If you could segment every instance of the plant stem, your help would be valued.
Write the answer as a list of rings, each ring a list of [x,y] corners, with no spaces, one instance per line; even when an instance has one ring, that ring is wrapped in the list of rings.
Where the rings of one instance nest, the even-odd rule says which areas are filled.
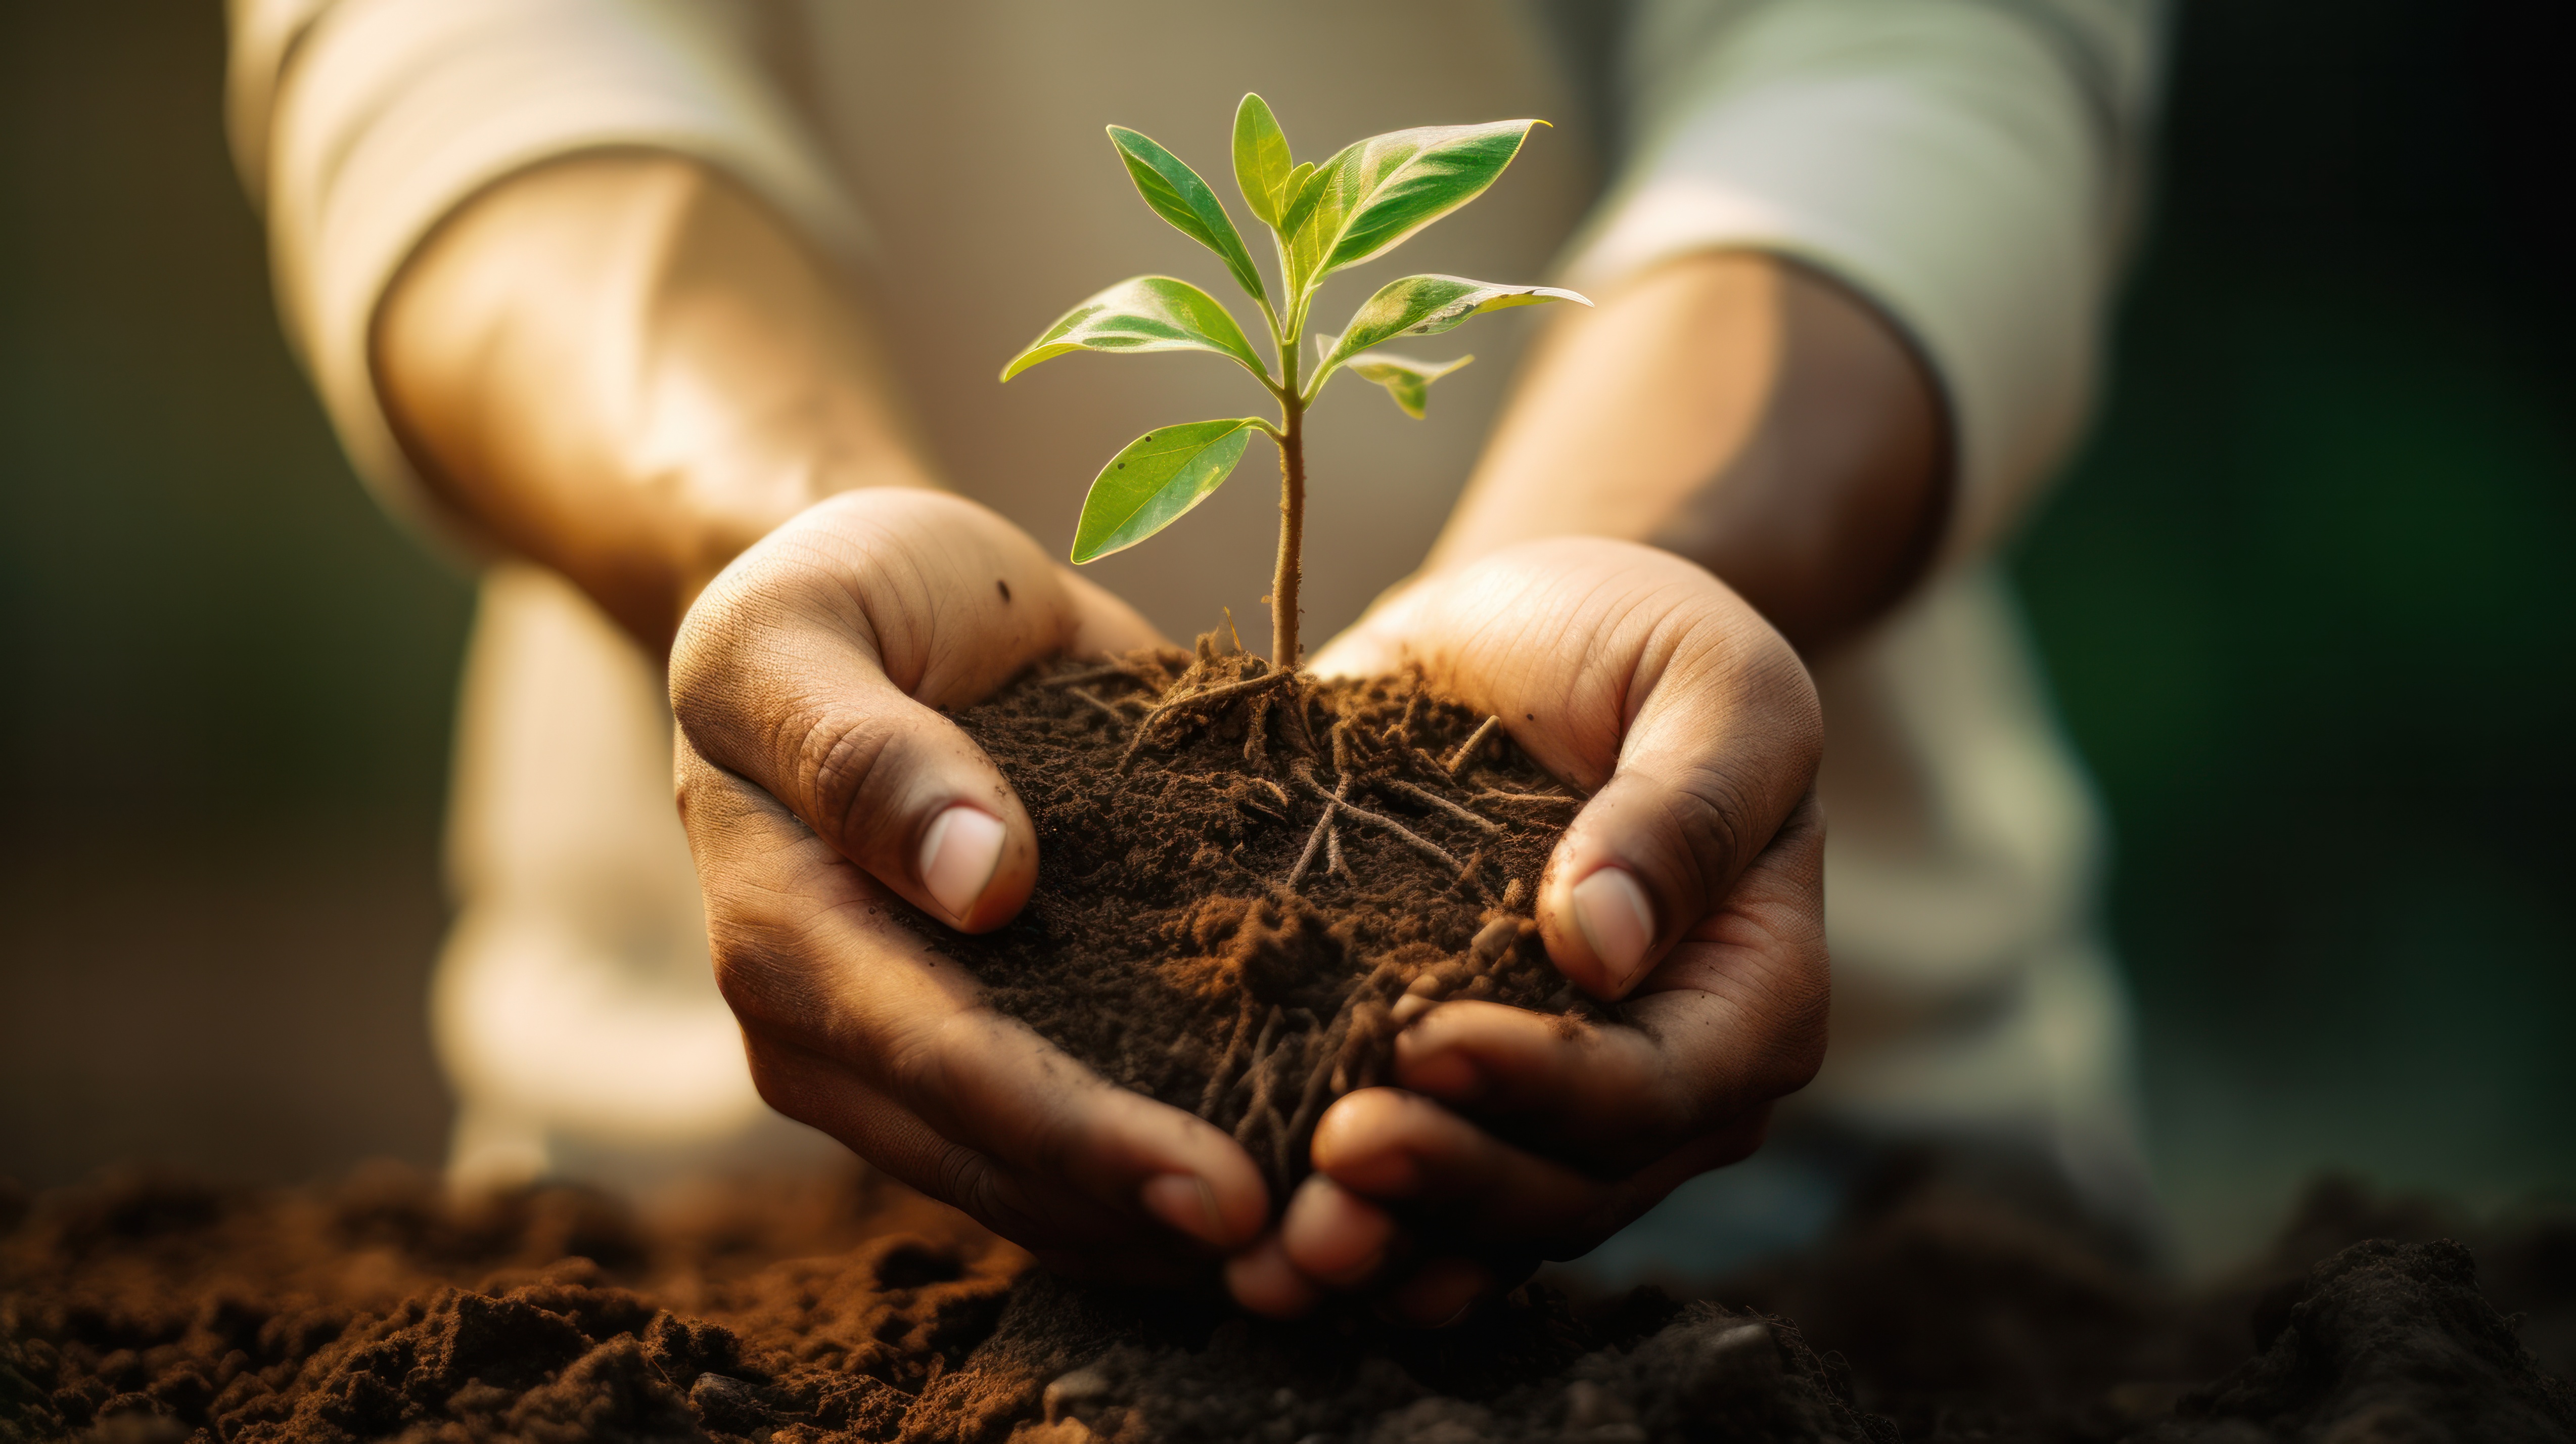
[[[1273,665],[1284,671],[1294,671],[1299,657],[1299,595],[1305,480],[1302,440],[1303,408],[1292,390],[1283,401],[1283,425],[1277,440],[1282,472],[1281,513],[1277,559],[1271,596],[1273,627]]]

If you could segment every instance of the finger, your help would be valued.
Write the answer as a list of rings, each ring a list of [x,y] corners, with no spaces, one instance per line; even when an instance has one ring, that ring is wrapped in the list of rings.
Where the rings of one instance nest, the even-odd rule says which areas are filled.
[[[1052,1182],[1112,1210],[1150,1215],[1217,1249],[1239,1249],[1261,1233],[1270,1203],[1258,1170],[1236,1141],[1203,1120],[1107,1082],[1021,1024],[986,1007],[971,979],[893,917],[894,901],[873,880],[836,857],[764,793],[699,757],[684,741],[679,749],[683,815],[707,890],[710,944],[720,988],[752,1038],[779,1040],[833,1061],[942,1139],[981,1154],[1016,1176]],[[909,1165],[929,1178],[927,1191],[980,1215],[1009,1216],[1009,1200],[974,1196],[987,1180],[944,1155]],[[795,1095],[798,1118],[857,1133],[845,1113],[865,1112],[871,1100],[854,1093],[840,1103],[806,1094]]]
[[[1624,998],[1685,937],[1716,910],[1812,787],[1821,752],[1821,716],[1811,682],[1792,650],[1745,606],[1704,574],[1670,578],[1670,607],[1653,620],[1633,615],[1617,629],[1630,633],[1609,659],[1628,668],[1618,685],[1632,706],[1613,773],[1576,815],[1554,849],[1539,889],[1537,917],[1552,958],[1569,979],[1600,998]]]
[[[1466,1246],[1500,1277],[1505,1260],[1524,1270],[1535,1260],[1578,1257],[1642,1215],[1685,1180],[1750,1155],[1761,1141],[1768,1110],[1762,1107],[1714,1132],[1694,1139],[1624,1178],[1595,1179],[1499,1139],[1438,1105],[1391,1088],[1348,1094],[1319,1124],[1315,1147],[1317,1168],[1347,1190],[1413,1220],[1420,1231]]]
[[[1499,718],[1518,744],[1549,771],[1597,790],[1569,825],[1541,881],[1537,913],[1551,956],[1568,978],[1601,998],[1623,997],[1725,895],[1812,786],[1821,748],[1821,718],[1811,681],[1793,651],[1751,608],[1706,571],[1653,548],[1585,538],[1523,545],[1416,584],[1363,622],[1328,655],[1338,664],[1383,664],[1399,654],[1420,664],[1435,687]]]
[[[935,917],[970,933],[997,927],[1020,909],[1034,883],[1037,851],[1030,819],[988,756],[936,709],[982,698],[1031,661],[1064,649],[1080,630],[1084,610],[1034,543],[992,513],[956,498],[926,492],[879,490],[822,503],[743,554],[702,593],[683,624],[671,658],[672,700],[682,730],[703,756],[774,796],[838,852]]]
[[[1298,1270],[1283,1248],[1276,1232],[1226,1261],[1223,1272],[1228,1293],[1246,1310],[1273,1319],[1293,1319],[1309,1313],[1323,1301],[1323,1289]]]
[[[1311,1150],[1316,1169],[1344,1191],[1377,1206],[1436,1218],[1464,1239],[1526,1241],[1590,1236],[1601,1218],[1616,1215],[1622,1195],[1620,1184],[1593,1179],[1506,1143],[1430,1100],[1398,1089],[1376,1087],[1345,1095],[1319,1119]]]
[[[1168,639],[1129,604],[1106,589],[1059,565],[1055,572],[1075,607],[1076,625],[1065,650],[1076,656],[1094,656],[1169,645]]]
[[[1387,1262],[1397,1243],[1398,1225],[1388,1210],[1344,1188],[1320,1173],[1303,1181],[1292,1196],[1279,1225],[1278,1236],[1283,1252],[1303,1276],[1332,1288],[1349,1290],[1373,1280]]]
[[[1472,1000],[1445,1004],[1422,1015],[1396,1039],[1395,1081],[1505,1128],[1517,1139],[1594,1166],[1633,1168],[1805,1084],[1821,1065],[1826,1039],[1831,969],[1821,925],[1822,823],[1812,799],[1793,816],[1713,916],[1698,924],[1627,1004],[1625,1023],[1569,1026],[1561,1019]]]
[[[747,1040],[753,1079],[764,1100],[783,1113],[814,1126],[870,1160],[872,1166],[925,1194],[949,1202],[998,1235],[1024,1242],[1043,1263],[1059,1272],[1179,1287],[1202,1281],[1209,1269],[1207,1258],[1173,1248],[1166,1234],[1132,1215],[1009,1171],[989,1156],[945,1138],[839,1063],[788,1044],[756,1037]]]

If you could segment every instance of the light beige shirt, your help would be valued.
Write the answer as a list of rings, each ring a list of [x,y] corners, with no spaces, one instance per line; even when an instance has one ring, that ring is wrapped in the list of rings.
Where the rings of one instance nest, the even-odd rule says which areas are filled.
[[[1099,461],[1146,429],[1243,409],[1242,378],[1203,357],[1070,358],[998,387],[998,365],[1074,301],[1123,276],[1160,270],[1225,290],[1220,266],[1140,205],[1100,131],[1114,121],[1155,135],[1227,193],[1228,122],[1245,89],[1269,98],[1302,157],[1402,126],[1536,116],[1555,121],[1476,205],[1336,284],[1316,313],[1327,319],[1394,274],[1430,271],[1605,290],[1660,260],[1717,247],[1795,254],[1869,295],[1917,343],[1939,378],[1955,428],[1960,496],[1942,567],[1913,603],[1820,669],[1828,709],[1829,931],[1837,973],[1837,1048],[1805,1105],[1880,1124],[2014,1130],[2040,1139],[2080,1174],[2127,1167],[2126,1024],[2118,989],[2089,929],[2099,827],[2084,785],[2053,728],[1986,556],[2061,458],[2084,417],[2152,99],[2155,0],[1528,0],[1318,0],[1275,6],[1184,0],[1000,0],[906,5],[823,0],[235,0],[230,123],[241,170],[268,215],[284,320],[361,474],[388,506],[434,536],[475,543],[425,498],[386,426],[366,364],[366,331],[387,282],[428,229],[496,178],[581,149],[648,146],[701,158],[756,191],[877,296],[934,447],[954,482],[1061,548]],[[614,726],[652,755],[651,670],[558,583],[506,570],[490,585],[465,701],[453,846],[464,917],[441,978],[441,1041],[470,1113],[520,1111],[541,1134],[609,1127],[613,1102],[575,1103],[529,1056],[549,1036],[589,1038],[591,1058],[621,1054],[613,1001],[653,989],[681,1017],[713,999],[665,800],[650,847],[627,822],[669,782],[651,761],[612,767],[547,750]],[[1471,466],[1530,323],[1517,311],[1442,338],[1479,361],[1440,386],[1420,423],[1356,384],[1327,393],[1313,424],[1306,606],[1315,635],[1329,634],[1417,562]],[[1157,541],[1092,569],[1175,635],[1259,611],[1275,516],[1259,480],[1228,488]],[[665,897],[657,929],[598,898]],[[547,992],[528,981],[578,955],[584,983]]]

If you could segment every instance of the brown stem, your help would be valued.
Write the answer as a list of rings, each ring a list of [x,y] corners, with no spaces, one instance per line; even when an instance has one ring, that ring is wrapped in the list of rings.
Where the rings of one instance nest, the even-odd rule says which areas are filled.
[[[1282,671],[1294,671],[1299,657],[1299,595],[1305,479],[1302,443],[1302,408],[1291,399],[1283,408],[1284,426],[1277,440],[1282,472],[1281,515],[1277,559],[1272,592],[1273,664]]]

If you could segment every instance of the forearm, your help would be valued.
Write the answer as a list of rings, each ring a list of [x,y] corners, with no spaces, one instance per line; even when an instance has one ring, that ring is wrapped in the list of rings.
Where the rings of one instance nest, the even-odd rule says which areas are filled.
[[[1808,269],[1766,254],[1727,251],[1671,262],[1605,298],[1597,309],[1561,314],[1534,353],[1463,498],[1431,555],[1433,566],[1462,562],[1516,541],[1550,535],[1599,535],[1653,542],[1711,568],[1810,656],[1864,626],[1900,600],[1927,568],[1947,514],[1951,486],[1948,435],[1938,390],[1910,348],[1874,308]]]
[[[601,156],[570,160],[512,179],[473,201],[425,244],[385,296],[371,342],[376,383],[397,435],[433,493],[501,547],[561,571],[658,656],[697,590],[740,550],[823,496],[861,486],[936,484],[861,310],[763,207],[695,163],[671,157]]]

